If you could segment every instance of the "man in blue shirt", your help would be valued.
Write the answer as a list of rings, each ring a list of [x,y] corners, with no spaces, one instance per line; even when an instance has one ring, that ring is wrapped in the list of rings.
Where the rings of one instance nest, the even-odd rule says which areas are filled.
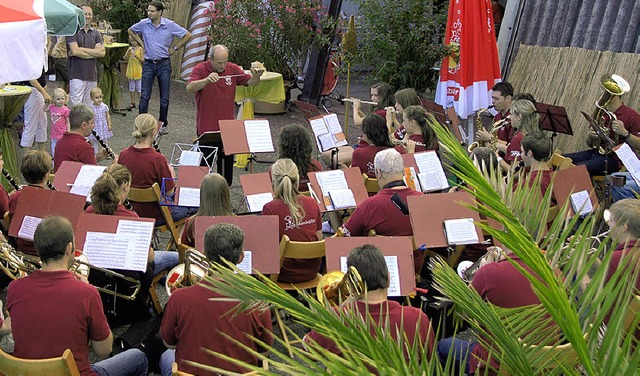
[[[160,113],[158,118],[162,123],[163,127],[161,133],[166,133],[170,89],[171,67],[170,57],[190,40],[192,34],[173,21],[162,17],[164,6],[161,2],[150,2],[147,11],[148,17],[135,24],[128,29],[128,35],[144,47],[144,61],[143,65],[141,98],[139,108],[139,114],[148,113],[148,106],[155,77],[158,77],[158,82],[160,93]],[[179,38],[174,45],[174,37]]]

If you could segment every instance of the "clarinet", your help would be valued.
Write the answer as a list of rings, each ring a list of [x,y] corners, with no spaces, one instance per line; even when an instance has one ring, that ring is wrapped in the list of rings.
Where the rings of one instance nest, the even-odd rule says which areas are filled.
[[[56,189],[53,185],[51,181],[47,180],[46,184],[49,189],[55,191],[56,191]]]
[[[110,157],[115,160],[116,157],[114,152],[113,151],[100,137],[95,130],[92,130],[92,134],[97,141],[107,152]]]
[[[21,189],[21,188],[17,183],[11,176],[7,170],[3,169],[2,170],[2,174],[6,179],[9,183],[16,191]]]

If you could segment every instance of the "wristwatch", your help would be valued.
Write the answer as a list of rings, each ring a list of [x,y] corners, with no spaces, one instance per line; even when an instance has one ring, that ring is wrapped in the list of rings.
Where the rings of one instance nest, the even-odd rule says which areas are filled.
[[[627,140],[630,136],[631,135],[629,130],[628,132],[627,130],[627,134],[622,136],[624,140]]]

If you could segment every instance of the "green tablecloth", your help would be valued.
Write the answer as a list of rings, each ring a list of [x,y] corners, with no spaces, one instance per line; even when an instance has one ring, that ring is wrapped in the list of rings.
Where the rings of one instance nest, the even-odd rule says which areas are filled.
[[[283,78],[280,73],[272,72],[265,72],[260,78],[260,83],[255,86],[236,86],[235,102],[242,102],[241,119],[254,119],[254,105],[255,101],[259,101],[274,104],[279,103],[285,100],[285,95]],[[233,167],[245,168],[248,162],[249,154],[240,154],[236,156],[236,161]]]
[[[125,55],[129,46],[127,43],[112,43],[104,45],[106,52],[104,57],[99,59],[104,65],[104,71],[101,77],[98,85],[102,89],[104,97],[103,101],[113,110],[117,110],[120,109],[120,95],[119,74],[118,63]]]
[[[14,179],[18,176],[18,169],[16,149],[11,132],[11,124],[16,119],[28,98],[33,88],[26,86],[8,86],[0,91],[0,147],[3,155],[4,167]],[[14,190],[3,177],[2,184],[8,191]]]

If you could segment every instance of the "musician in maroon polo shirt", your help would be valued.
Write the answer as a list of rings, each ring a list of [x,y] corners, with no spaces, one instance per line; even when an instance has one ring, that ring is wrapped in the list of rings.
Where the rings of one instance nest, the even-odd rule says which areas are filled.
[[[414,236],[409,216],[403,213],[392,200],[395,194],[396,199],[406,204],[407,196],[423,194],[407,187],[403,181],[404,167],[402,156],[394,149],[388,149],[380,152],[375,156],[375,175],[378,180],[380,191],[357,206],[347,223],[343,226],[345,233],[349,236],[368,236],[369,230],[375,230],[377,235],[390,236]],[[416,273],[420,272],[424,258],[422,250],[415,250],[414,255],[414,265]]]
[[[82,103],[72,105],[69,116],[70,131],[64,133],[62,137],[58,140],[54,154],[54,174],[64,161],[74,161],[92,165],[97,165],[97,160],[93,148],[86,139],[91,133],[95,125],[94,114],[90,107]]]
[[[397,302],[387,300],[387,295],[389,284],[389,274],[384,257],[379,249],[372,245],[367,244],[357,247],[350,252],[347,258],[347,267],[353,266],[357,269],[366,287],[367,293],[357,298],[357,302],[345,305],[344,310],[355,310],[361,315],[370,315],[373,321],[369,323],[371,333],[375,336],[375,327],[380,325],[387,326],[383,331],[388,332],[397,342],[402,341],[405,352],[405,358],[412,356],[420,357],[424,354],[407,354],[407,346],[411,346],[417,341],[424,346],[426,356],[430,358],[434,345],[434,339],[433,330],[429,319],[424,312],[417,308],[408,306],[403,306]],[[303,340],[307,343],[314,341],[322,347],[340,356],[341,353],[337,345],[329,338],[325,337],[312,330]]]
[[[639,269],[638,258],[631,252],[637,252],[636,243],[640,236],[640,200],[636,199],[625,199],[612,204],[609,210],[610,214],[608,223],[610,230],[610,235],[617,244],[612,256],[606,278],[606,282],[610,280],[616,270],[621,267],[630,268],[632,275]],[[640,294],[640,272],[636,277],[634,294]]]
[[[540,188],[542,196],[545,195],[551,183],[553,172],[548,165],[548,161],[551,151],[551,140],[541,131],[535,131],[525,135],[522,140],[521,145],[521,158],[528,173],[526,180],[531,188],[536,179],[540,179]],[[552,205],[556,204],[555,198],[552,198]]]
[[[164,343],[169,349],[161,356],[160,365],[162,374],[171,374],[172,362],[177,362],[180,371],[201,375],[218,375],[186,364],[185,360],[193,361],[204,365],[211,365],[230,371],[244,373],[246,369],[207,353],[205,349],[221,353],[235,359],[250,363],[257,364],[258,358],[221,334],[221,332],[253,350],[259,348],[248,336],[252,336],[270,345],[273,343],[271,315],[269,310],[264,311],[250,310],[231,314],[239,302],[216,299],[225,297],[206,288],[206,281],[196,285],[176,290],[168,300],[160,330]],[[244,234],[238,226],[231,224],[217,224],[208,228],[204,236],[204,249],[206,257],[212,262],[219,263],[223,259],[239,264],[243,258],[243,250]]]

